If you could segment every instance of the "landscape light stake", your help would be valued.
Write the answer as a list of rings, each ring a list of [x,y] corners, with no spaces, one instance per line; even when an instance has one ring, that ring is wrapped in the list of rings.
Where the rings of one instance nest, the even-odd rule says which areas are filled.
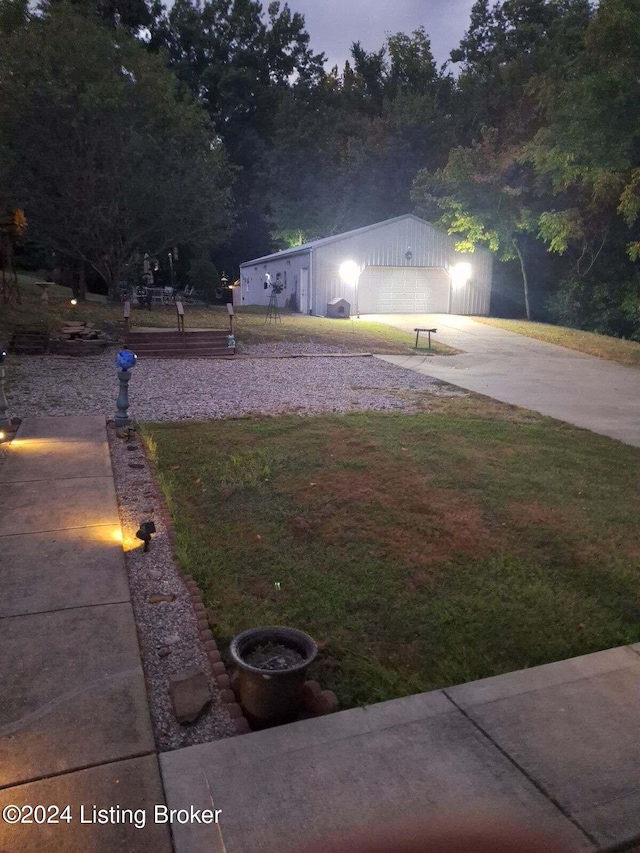
[[[144,542],[143,552],[147,552],[149,548],[149,544],[151,540],[151,536],[156,532],[156,527],[153,521],[147,520],[149,521],[141,521],[139,529],[136,533],[136,537]]]
[[[8,403],[5,392],[5,372],[4,361],[6,357],[6,353],[4,349],[0,349],[0,432],[4,434],[2,437],[6,437],[6,433],[12,431],[12,424],[7,415]]]
[[[118,368],[119,390],[119,394],[117,400],[117,410],[114,420],[116,429],[126,429],[129,425],[129,410],[128,384],[131,378],[131,370],[135,365],[137,358],[133,352],[124,348],[118,354],[116,358],[116,364]]]

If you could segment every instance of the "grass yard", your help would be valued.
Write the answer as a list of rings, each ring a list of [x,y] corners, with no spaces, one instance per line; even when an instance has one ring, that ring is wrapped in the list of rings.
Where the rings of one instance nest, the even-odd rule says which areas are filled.
[[[536,339],[566,347],[586,354],[632,366],[640,366],[640,343],[633,341],[555,325],[528,321],[475,316],[474,320]]]
[[[262,624],[287,624],[310,632],[322,649],[312,671],[324,687],[335,690],[343,708],[389,699],[569,657],[639,640],[640,514],[637,449],[513,407],[474,396],[434,401],[434,412],[409,415],[358,413],[341,416],[295,417],[143,425],[144,436],[175,522],[179,563],[198,580],[215,621],[211,626],[222,649],[237,631]]]
[[[290,343],[309,343],[340,346],[351,351],[396,354],[414,352],[414,335],[381,323],[358,320],[333,320],[282,311],[282,322],[265,324],[266,307],[242,307],[236,309],[234,329],[239,344],[283,342]],[[91,321],[99,328],[106,319],[117,326],[122,325],[122,308],[105,306],[103,297],[91,295],[86,303],[70,305],[71,291],[67,288],[51,285],[48,291],[50,304],[46,305],[41,301],[42,292],[35,284],[37,278],[21,274],[20,279],[23,301],[21,306],[2,306],[0,313],[0,337],[8,338],[15,324],[46,324],[55,329],[64,321],[72,319]],[[185,322],[187,328],[228,328],[228,318],[225,306],[197,307],[186,305]],[[174,327],[176,323],[174,308],[155,307],[154,310],[132,309],[132,327]],[[433,341],[433,351],[442,354],[454,354],[457,350]]]

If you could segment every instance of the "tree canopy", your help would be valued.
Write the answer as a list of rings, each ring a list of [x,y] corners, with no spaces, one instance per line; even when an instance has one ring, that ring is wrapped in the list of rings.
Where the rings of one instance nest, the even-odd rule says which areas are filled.
[[[201,265],[232,271],[242,261],[285,246],[364,225],[413,210],[446,228],[464,249],[488,245],[499,258],[495,308],[640,338],[639,287],[640,147],[638,137],[640,106],[640,0],[476,0],[466,33],[444,67],[436,66],[427,29],[390,34],[377,49],[367,50],[356,37],[344,67],[326,68],[323,55],[314,51],[303,17],[282,3],[253,0],[177,0],[167,9],[157,0],[43,0],[34,12],[24,0],[0,0],[0,46],[6,59],[0,74],[0,191],[5,202],[26,208],[31,238],[96,268],[111,287],[138,251],[181,243]]]

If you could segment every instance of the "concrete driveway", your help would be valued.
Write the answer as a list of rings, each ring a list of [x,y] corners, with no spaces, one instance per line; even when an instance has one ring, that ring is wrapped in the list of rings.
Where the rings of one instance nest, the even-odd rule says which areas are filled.
[[[368,315],[361,318],[386,323],[411,332],[415,327],[438,328],[434,339],[462,350],[462,354],[454,356],[427,356],[423,351],[417,356],[378,356],[387,361],[508,403],[524,407],[640,448],[640,368],[628,367],[477,322],[469,317],[443,314],[417,315],[390,314],[386,315]],[[425,346],[427,342],[424,334],[419,343]]]

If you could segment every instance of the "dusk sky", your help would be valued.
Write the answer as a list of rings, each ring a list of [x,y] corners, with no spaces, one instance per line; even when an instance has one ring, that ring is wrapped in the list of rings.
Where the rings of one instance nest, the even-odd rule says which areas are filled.
[[[435,58],[438,65],[446,61],[452,48],[456,47],[467,28],[473,0],[287,0],[290,8],[303,14],[311,40],[311,45],[315,52],[324,52],[328,58],[328,68],[337,63],[340,68],[349,55],[351,42],[360,41],[366,50],[380,49],[387,34],[401,32],[409,33],[423,25],[430,37]]]

